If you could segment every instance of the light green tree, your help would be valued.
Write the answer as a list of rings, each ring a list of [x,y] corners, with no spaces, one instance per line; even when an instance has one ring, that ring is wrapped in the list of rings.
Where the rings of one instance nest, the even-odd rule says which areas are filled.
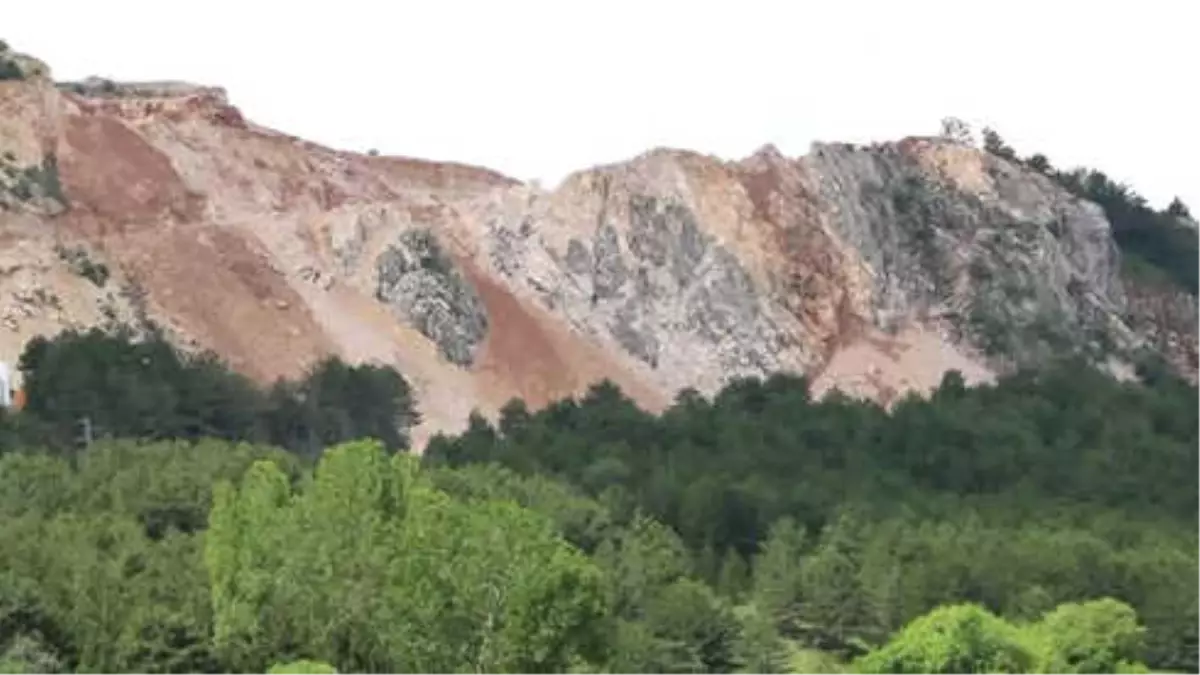
[[[858,659],[854,664],[859,673],[1015,673],[1030,672],[1036,661],[1035,654],[1023,632],[978,605],[963,604],[940,607],[908,624],[890,642]]]
[[[1038,670],[1054,673],[1112,673],[1138,669],[1137,659],[1142,648],[1145,629],[1140,625],[1136,612],[1127,604],[1111,598],[1103,598],[1095,601],[1062,604],[1044,616],[1034,627],[1040,648],[1042,660]]]
[[[335,675],[338,671],[327,663],[309,660],[300,660],[287,663],[277,663],[267,670],[268,675]]]
[[[974,604],[942,606],[911,622],[885,645],[858,659],[854,665],[859,672],[870,673],[1123,673],[1146,672],[1146,667],[1137,661],[1144,631],[1133,608],[1110,597],[1082,603],[1066,603],[1049,612],[1036,623],[1014,625]]]
[[[293,659],[319,659],[340,669],[358,672],[552,671],[565,669],[576,655],[592,658],[599,645],[604,598],[600,572],[556,533],[550,520],[509,502],[454,499],[430,486],[412,458],[401,454],[388,459],[380,443],[362,441],[342,445],[326,451],[312,479],[293,494],[285,475],[269,462],[253,465],[238,488],[225,483],[216,490],[205,546],[213,596],[216,645],[234,669],[260,670],[272,662]]]

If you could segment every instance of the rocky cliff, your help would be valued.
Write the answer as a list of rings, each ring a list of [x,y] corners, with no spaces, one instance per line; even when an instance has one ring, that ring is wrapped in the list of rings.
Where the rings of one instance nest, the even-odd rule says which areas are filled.
[[[334,151],[252,124],[217,89],[176,83],[119,84],[96,80],[57,86],[40,72],[0,83],[0,360],[12,362],[29,336],[71,326],[155,320],[186,346],[215,349],[235,367],[263,380],[297,374],[322,353],[393,364],[415,384],[426,423],[418,433],[459,428],[472,408],[492,411],[513,395],[537,405],[609,377],[648,408],[659,408],[686,386],[709,393],[734,377],[784,371],[810,373],[819,392],[834,388],[887,401],[905,391],[927,389],[952,367],[978,382],[999,371],[1073,350],[1118,368],[1144,347],[1162,351],[1193,377],[1196,367],[1196,298],[1171,289],[1128,286],[1104,211],[1063,191],[1048,178],[974,148],[930,137],[866,147],[817,143],[805,157],[788,158],[769,146],[737,163],[677,150],[654,150],[627,162],[581,171],[548,192],[478,167]]]

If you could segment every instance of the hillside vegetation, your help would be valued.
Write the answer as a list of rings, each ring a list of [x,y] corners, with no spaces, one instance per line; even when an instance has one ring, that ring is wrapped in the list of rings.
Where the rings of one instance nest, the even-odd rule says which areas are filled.
[[[1195,297],[1198,287],[1198,269],[1200,265],[1200,237],[1188,207],[1177,197],[1163,211],[1152,208],[1144,197],[1131,187],[1113,180],[1102,171],[1082,167],[1069,170],[1056,169],[1045,155],[1038,153],[1022,159],[994,130],[983,130],[984,149],[993,154],[1015,162],[1049,177],[1077,197],[1093,202],[1102,207],[1112,227],[1113,236],[1125,259],[1125,272],[1140,280],[1161,282],[1183,289]]]
[[[1112,672],[1197,669],[1197,390],[1162,370],[1145,369],[1142,383],[1123,383],[1073,362],[968,389],[953,372],[929,399],[908,398],[890,410],[835,395],[814,402],[802,377],[737,381],[710,400],[687,392],[661,416],[645,413],[607,382],[536,412],[513,400],[494,425],[476,415],[465,434],[435,437],[420,459],[405,452],[405,431],[417,418],[404,378],[390,369],[323,362],[302,380],[259,389],[212,358],[182,356],[160,339],[96,332],[36,340],[21,357],[30,405],[0,420],[0,660],[7,672],[807,672]],[[79,423],[84,416],[93,424],[90,447]]]

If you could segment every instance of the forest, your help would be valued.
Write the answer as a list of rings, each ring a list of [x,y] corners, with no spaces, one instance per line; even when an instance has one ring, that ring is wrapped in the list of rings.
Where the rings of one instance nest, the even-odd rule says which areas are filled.
[[[1197,672],[1198,426],[1196,387],[1150,364],[1128,383],[1071,360],[970,388],[952,371],[928,398],[908,397],[889,409],[835,394],[815,401],[804,378],[781,375],[733,382],[710,398],[686,390],[662,415],[645,412],[609,382],[535,412],[515,399],[492,421],[474,414],[463,434],[435,436],[421,454],[410,452],[407,430],[420,419],[407,381],[390,368],[323,360],[301,378],[260,388],[208,355],[182,354],[161,337],[91,330],[31,341],[19,361],[29,404],[0,418],[0,666],[6,672]]]

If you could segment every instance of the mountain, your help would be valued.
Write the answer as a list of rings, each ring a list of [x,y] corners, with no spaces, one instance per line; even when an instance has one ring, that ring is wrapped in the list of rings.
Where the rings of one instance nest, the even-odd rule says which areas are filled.
[[[177,83],[53,82],[45,65],[4,49],[0,57],[0,361],[14,363],[30,336],[94,324],[159,325],[182,347],[214,350],[235,368],[262,381],[298,374],[324,353],[393,365],[414,384],[425,423],[416,435],[461,428],[473,407],[491,413],[514,395],[539,406],[608,377],[646,408],[661,409],[686,387],[709,394],[733,378],[782,371],[808,373],[818,393],[835,389],[888,402],[907,391],[925,391],[955,368],[970,382],[1074,352],[1127,376],[1146,353],[1157,353],[1194,381],[1198,362],[1195,291],[1126,264],[1107,211],[1025,162],[944,138],[914,138],[868,146],[820,142],[804,157],[786,157],[770,145],[735,163],[683,150],[655,149],[626,162],[579,171],[550,192],[480,167],[334,150],[253,124],[216,88]]]

